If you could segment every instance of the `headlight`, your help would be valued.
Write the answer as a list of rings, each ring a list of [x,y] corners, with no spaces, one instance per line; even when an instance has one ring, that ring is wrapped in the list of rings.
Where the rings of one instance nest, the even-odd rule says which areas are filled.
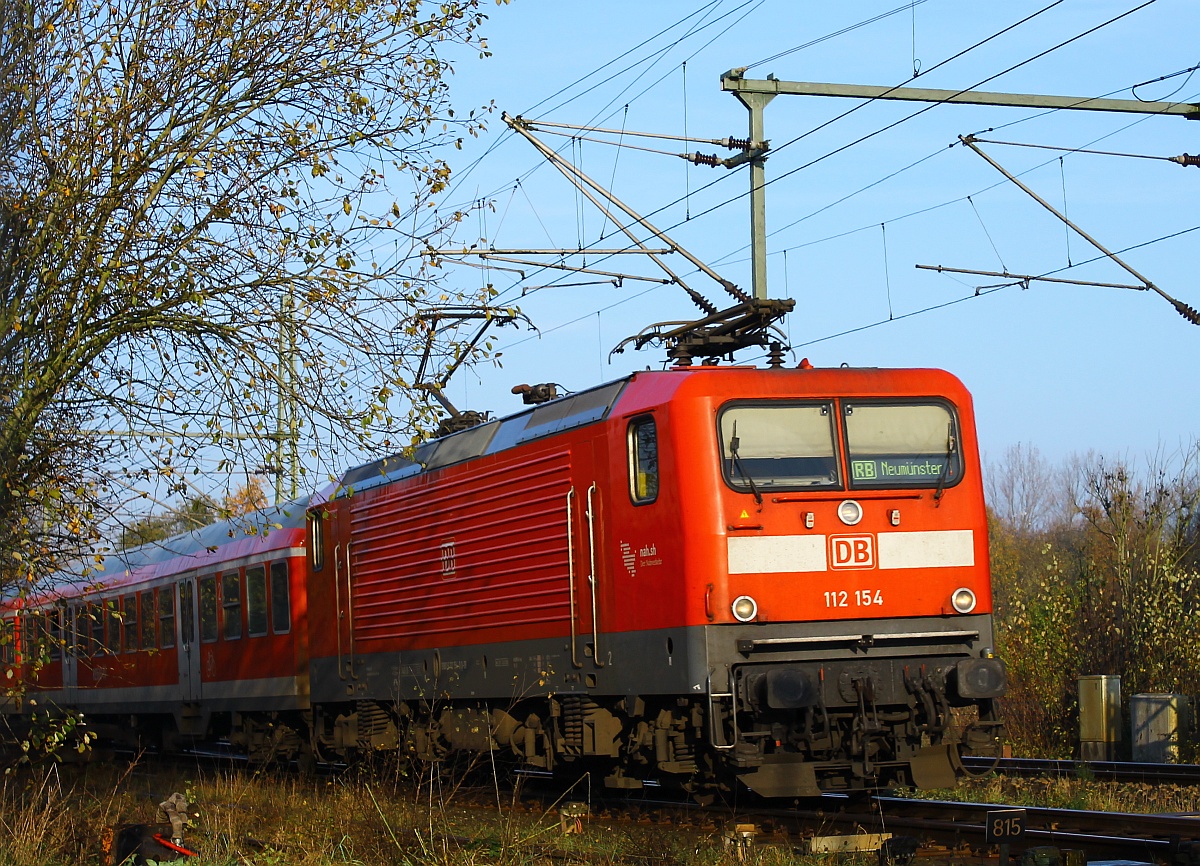
[[[855,525],[862,519],[863,511],[859,503],[853,500],[845,500],[838,507],[837,513],[842,522],[847,525]]]
[[[961,614],[967,614],[971,612],[975,609],[977,601],[974,593],[970,588],[962,587],[954,591],[951,597],[951,602],[954,609]]]
[[[748,622],[753,620],[757,614],[757,604],[752,597],[743,595],[734,600],[731,607],[733,615],[739,622]]]

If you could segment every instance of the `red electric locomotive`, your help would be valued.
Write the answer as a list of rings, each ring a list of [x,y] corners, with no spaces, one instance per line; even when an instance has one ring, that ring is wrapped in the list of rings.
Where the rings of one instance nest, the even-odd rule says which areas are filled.
[[[525,765],[552,770],[587,760],[603,762],[607,784],[626,788],[673,780],[699,794],[734,777],[765,796],[792,796],[909,782],[925,787],[953,784],[960,749],[994,748],[1000,730],[995,701],[1005,690],[1005,668],[993,655],[986,522],[970,396],[957,379],[938,370],[814,369],[701,366],[643,373],[423,444],[409,461],[392,457],[348,473],[341,495],[309,512],[311,690],[315,748],[326,755],[400,746],[432,759],[456,750],[506,749]],[[954,726],[951,709],[968,707],[969,724]]]
[[[251,524],[226,523],[120,555],[87,584],[27,601],[7,616],[9,664],[26,663],[45,647],[34,699],[84,711],[94,729],[134,741],[165,744],[222,736],[254,757],[349,758],[358,753],[397,748],[434,760],[457,750],[504,750],[522,765],[553,771],[598,766],[611,787],[673,782],[702,796],[736,780],[764,796],[796,796],[909,782],[924,787],[953,784],[961,751],[996,747],[1005,667],[993,656],[986,523],[970,396],[956,378],[937,370],[817,369],[700,366],[641,373],[424,443],[408,459],[390,458],[348,472],[336,497],[307,511],[299,504],[259,513]],[[30,704],[8,703],[8,713],[28,713]]]

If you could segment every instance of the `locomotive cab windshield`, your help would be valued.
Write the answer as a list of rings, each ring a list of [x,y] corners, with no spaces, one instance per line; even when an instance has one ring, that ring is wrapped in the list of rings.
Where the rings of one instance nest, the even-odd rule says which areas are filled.
[[[939,491],[958,482],[963,466],[959,452],[956,414],[950,405],[936,399],[901,403],[866,400],[843,400],[817,403],[731,404],[722,411],[719,420],[723,472],[727,483],[736,490],[753,493],[763,489],[938,487]],[[848,483],[844,483],[834,418],[841,415]]]
[[[842,407],[846,438],[851,486],[855,488],[932,487],[942,488],[956,484],[961,475],[961,459],[957,446],[957,422],[951,407],[940,401],[893,403],[846,401]]]
[[[841,486],[834,434],[832,403],[811,404],[732,404],[722,412],[719,419],[725,479],[735,489],[751,492],[764,488],[782,489]]]

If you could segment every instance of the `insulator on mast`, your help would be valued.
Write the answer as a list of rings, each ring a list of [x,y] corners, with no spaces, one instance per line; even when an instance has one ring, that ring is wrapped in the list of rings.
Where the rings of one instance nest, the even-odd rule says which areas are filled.
[[[1193,324],[1200,325],[1200,311],[1181,301],[1172,299],[1172,303],[1181,316]]]
[[[698,152],[687,154],[679,154],[682,158],[697,165],[706,165],[714,168],[719,166],[721,161],[716,154],[703,154]]]
[[[1168,157],[1169,160],[1185,167],[1189,166],[1200,167],[1200,155],[1192,155],[1185,153],[1178,156]]]

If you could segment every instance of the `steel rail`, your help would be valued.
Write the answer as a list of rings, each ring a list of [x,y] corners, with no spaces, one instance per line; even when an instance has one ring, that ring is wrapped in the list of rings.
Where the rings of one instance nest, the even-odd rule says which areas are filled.
[[[994,768],[998,775],[1025,776],[1051,776],[1157,784],[1200,784],[1200,765],[1105,761],[1101,762],[1054,759],[1004,758],[998,762],[993,758],[963,757],[963,765],[969,769],[976,771]]]

